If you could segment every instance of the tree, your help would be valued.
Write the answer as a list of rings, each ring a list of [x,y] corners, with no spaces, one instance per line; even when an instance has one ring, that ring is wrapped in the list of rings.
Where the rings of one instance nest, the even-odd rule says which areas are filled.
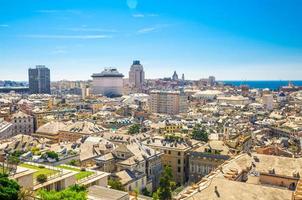
[[[57,153],[53,151],[49,151],[47,152],[46,153],[47,157],[51,158],[52,159],[56,159],[58,162],[59,158],[59,157]]]
[[[22,188],[21,189],[18,194],[18,200],[32,200],[36,197],[35,196],[33,191]]]
[[[134,124],[130,126],[128,130],[128,133],[132,135],[135,134],[139,133],[140,131],[140,125],[138,124]]]
[[[166,166],[168,167],[165,167],[164,171],[160,179],[159,187],[155,194],[153,195],[153,199],[165,200],[169,200],[172,199],[172,191],[176,184],[171,180],[173,179],[172,170],[171,166]]]
[[[74,166],[79,166],[80,164],[78,160],[73,159],[67,164]]]
[[[39,174],[36,178],[36,180],[40,183],[45,183],[47,180],[47,176],[44,174]]]
[[[144,196],[151,196],[152,195],[151,192],[148,191],[147,188],[143,188],[142,193]]]
[[[113,189],[124,191],[124,188],[122,184],[119,180],[114,179],[110,179],[108,182],[108,185],[111,186],[112,190]]]
[[[87,198],[87,192],[86,188],[82,186],[74,185],[64,190],[58,191],[60,192],[56,191],[52,190],[53,191],[42,190],[38,191],[38,195],[41,199],[42,200],[82,200],[86,200]]]
[[[8,175],[4,174],[0,174],[0,199],[11,200],[17,200],[18,198],[18,193],[20,189],[20,187],[17,182],[8,178]]]
[[[194,128],[192,132],[192,138],[196,140],[207,142],[208,140],[208,133],[199,125],[198,125],[195,127]]]

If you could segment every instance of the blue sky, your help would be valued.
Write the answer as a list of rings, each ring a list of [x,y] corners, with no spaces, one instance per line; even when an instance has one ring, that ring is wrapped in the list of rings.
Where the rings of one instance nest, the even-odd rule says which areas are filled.
[[[104,67],[116,67],[127,76],[132,60],[139,59],[144,66],[147,78],[166,77],[171,75],[175,69],[179,74],[184,73],[186,78],[197,79],[211,75],[221,80],[302,80],[302,0],[128,0],[0,0],[0,80],[27,80],[27,69],[38,64],[44,64],[50,68],[52,80],[68,79],[73,80],[84,80],[89,79],[91,74],[102,71]]]

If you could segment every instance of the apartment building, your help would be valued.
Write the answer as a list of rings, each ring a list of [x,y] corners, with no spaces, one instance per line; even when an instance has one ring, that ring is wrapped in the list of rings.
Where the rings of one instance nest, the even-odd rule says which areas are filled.
[[[148,140],[144,142],[146,145],[154,149],[163,153],[161,160],[164,167],[167,166],[171,166],[173,174],[173,178],[176,183],[179,184],[183,184],[187,182],[189,177],[189,166],[189,160],[188,153],[199,146],[200,142],[195,140],[185,139],[180,138],[176,139],[167,138],[159,137],[155,137],[153,138]]]
[[[11,120],[12,125],[13,123],[13,135],[23,134],[30,135],[34,132],[34,121],[33,117],[20,111],[12,115]]]
[[[152,90],[150,93],[150,98],[149,107],[151,112],[154,113],[160,113],[174,115],[185,112],[188,108],[187,99],[185,95],[178,91],[168,91]]]

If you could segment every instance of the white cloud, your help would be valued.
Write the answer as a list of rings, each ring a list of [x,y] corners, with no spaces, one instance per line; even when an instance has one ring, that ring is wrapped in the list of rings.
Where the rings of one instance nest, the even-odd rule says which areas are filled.
[[[137,33],[142,34],[152,32],[158,29],[155,27],[149,27],[147,28],[143,28],[138,30]]]
[[[65,30],[77,32],[109,32],[113,33],[118,31],[117,30],[111,29],[94,28],[79,27],[81,28],[67,28],[63,30]]]
[[[46,14],[54,14],[63,13],[76,14],[80,14],[83,12],[79,10],[74,10],[70,9],[64,10],[48,9],[44,9],[42,10],[38,10],[35,12]]]
[[[85,40],[92,39],[101,39],[110,38],[113,36],[105,35],[43,35],[37,34],[34,34],[30,35],[25,35],[23,36],[28,38],[45,39],[81,39]]]
[[[143,14],[133,14],[132,16],[135,18],[142,18],[146,16]]]
[[[133,16],[131,17],[138,18],[151,17],[155,17],[160,16],[158,14],[154,13],[146,14],[140,13],[136,13],[131,15]]]
[[[171,26],[168,24],[160,24],[150,27],[143,28],[138,30],[137,33],[138,34],[143,34],[157,31],[168,26]]]

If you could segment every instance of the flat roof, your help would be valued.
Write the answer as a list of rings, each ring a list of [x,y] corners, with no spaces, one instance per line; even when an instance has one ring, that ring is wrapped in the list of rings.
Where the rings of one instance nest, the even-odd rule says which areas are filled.
[[[88,193],[88,199],[91,200],[110,200],[129,199],[129,194],[126,192],[121,191],[112,189],[99,186],[95,186],[97,185],[90,187],[89,186]]]
[[[235,200],[243,199],[246,200],[291,200],[293,192],[289,190],[265,186],[261,185],[249,184],[243,182],[233,181],[228,180],[221,178],[213,178],[209,186],[201,190],[201,192],[198,192],[194,195],[187,199],[194,200],[192,199],[205,200]],[[216,191],[214,190],[216,186]]]

